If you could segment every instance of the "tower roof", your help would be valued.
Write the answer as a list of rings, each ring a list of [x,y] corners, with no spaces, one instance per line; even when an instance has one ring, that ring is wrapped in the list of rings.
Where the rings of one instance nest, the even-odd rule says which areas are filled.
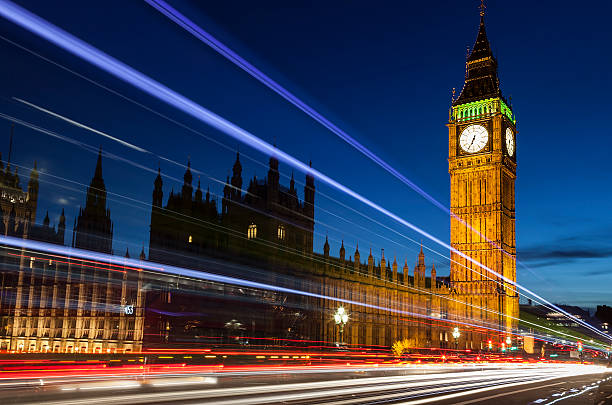
[[[466,76],[463,88],[459,96],[452,104],[457,105],[475,101],[498,97],[502,97],[497,71],[497,62],[493,55],[489,41],[486,34],[484,14],[481,10],[480,24],[478,34],[475,42],[467,57],[466,66]]]
[[[95,179],[102,179],[102,152],[101,147],[100,147],[96,165],[94,176]]]
[[[189,184],[189,186],[192,182],[193,177],[190,168],[191,168],[190,159],[188,159],[187,167],[186,171],[184,175],[184,184]]]

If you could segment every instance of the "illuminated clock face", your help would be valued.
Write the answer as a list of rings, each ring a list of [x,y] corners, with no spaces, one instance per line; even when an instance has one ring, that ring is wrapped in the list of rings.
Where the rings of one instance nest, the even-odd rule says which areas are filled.
[[[488,141],[488,131],[484,126],[480,125],[470,125],[463,130],[460,136],[459,140],[461,148],[466,152],[470,153],[474,153],[479,151],[484,148]]]
[[[515,144],[513,131],[509,128],[507,128],[506,131],[505,135],[506,141],[506,147],[508,155],[512,157],[514,154]]]

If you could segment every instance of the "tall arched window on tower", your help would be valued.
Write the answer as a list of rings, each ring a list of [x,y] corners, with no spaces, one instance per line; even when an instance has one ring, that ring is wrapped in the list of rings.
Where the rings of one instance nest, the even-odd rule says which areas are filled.
[[[248,239],[253,239],[257,237],[257,226],[253,223],[248,226],[248,228],[247,235]]]
[[[283,225],[279,225],[278,228],[277,232],[277,236],[279,240],[284,241],[285,239],[286,233],[285,228]]]

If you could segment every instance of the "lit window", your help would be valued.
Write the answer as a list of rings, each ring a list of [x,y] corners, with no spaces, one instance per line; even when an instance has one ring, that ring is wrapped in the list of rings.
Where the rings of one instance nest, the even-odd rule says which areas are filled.
[[[254,224],[250,224],[248,228],[248,230],[247,235],[248,239],[253,239],[257,237],[257,226]]]
[[[279,225],[278,228],[277,235],[279,240],[285,240],[285,229],[283,225]]]
[[[188,239],[188,243],[192,243],[193,240],[192,235],[189,235]]]

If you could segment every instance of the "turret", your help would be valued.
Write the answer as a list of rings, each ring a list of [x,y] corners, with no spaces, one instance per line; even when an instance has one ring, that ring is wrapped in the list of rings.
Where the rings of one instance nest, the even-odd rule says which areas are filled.
[[[310,174],[306,174],[306,183],[304,189],[304,213],[308,218],[314,219],[314,212],[315,192],[314,177]],[[312,167],[312,161],[308,164]]]
[[[241,175],[242,171],[242,167],[239,158],[239,151],[236,155],[236,160],[233,166],[233,172],[231,181],[231,185],[233,186],[231,193],[231,198],[236,201],[241,199],[242,179]]]
[[[414,285],[417,287],[425,287],[425,266],[423,248],[421,244],[420,254],[419,252],[417,264],[414,269]]]
[[[339,255],[341,262],[344,262],[345,260],[345,248],[342,240],[341,246],[340,248]]]
[[[356,249],[354,253],[354,269],[356,273],[359,272],[360,268],[360,254],[358,248],[358,242],[356,245]]]
[[[154,207],[158,207],[159,209],[162,205],[163,197],[163,183],[161,175],[161,170],[159,166],[158,169],[158,174],[154,182],[154,189],[152,197],[152,203]]]
[[[403,272],[403,282],[406,286],[408,284],[409,276],[409,268],[407,264],[407,259],[405,259],[405,263],[402,270]]]
[[[279,165],[278,159],[276,157],[272,156],[269,161],[269,168],[267,180],[267,186],[268,196],[267,200],[268,204],[274,205],[278,201],[279,195],[279,173],[278,169]]]
[[[66,223],[66,219],[64,209],[63,207],[62,210],[59,220],[58,228],[57,233],[60,240],[63,245],[64,243],[65,235]]]
[[[184,202],[191,201],[192,197],[193,188],[192,185],[192,181],[193,177],[190,168],[190,161],[188,161],[187,168],[187,169],[184,175],[184,183],[182,187],[182,197]]]
[[[197,188],[195,194],[195,201],[198,203],[202,203],[202,191],[200,185],[200,180],[198,177],[198,181]]]
[[[328,238],[326,235],[326,238],[324,246],[324,254],[325,258],[329,258],[329,256],[330,246],[328,242]]]
[[[371,248],[370,249],[370,250],[368,258],[368,274],[369,276],[373,276],[374,260]]]
[[[392,276],[392,280],[395,284],[397,282],[398,268],[397,259],[396,261],[396,257],[394,254],[394,258],[392,266],[393,275]]]
[[[434,289],[435,289],[437,285],[436,278],[436,273],[435,264],[432,264],[431,275],[431,288]]]

